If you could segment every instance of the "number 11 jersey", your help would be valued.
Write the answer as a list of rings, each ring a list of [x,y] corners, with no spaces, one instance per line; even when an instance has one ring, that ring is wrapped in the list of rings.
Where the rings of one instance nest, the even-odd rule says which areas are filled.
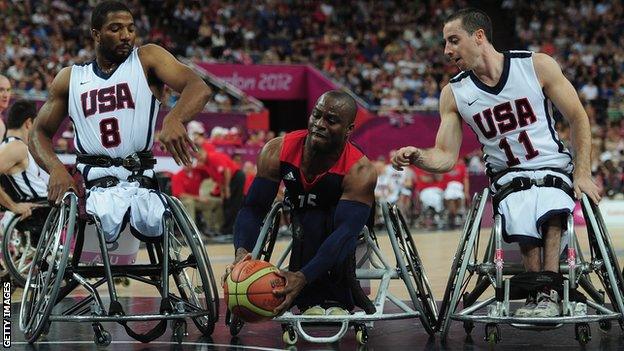
[[[481,82],[472,71],[462,72],[452,79],[450,83],[458,110],[461,116],[476,134],[482,146],[488,175],[492,177],[498,173],[512,168],[525,169],[537,169],[552,168],[571,173],[573,168],[571,154],[563,145],[555,129],[555,122],[551,115],[552,106],[541,86],[533,65],[533,53],[526,51],[512,51],[504,53],[503,71],[497,85],[492,87]]]

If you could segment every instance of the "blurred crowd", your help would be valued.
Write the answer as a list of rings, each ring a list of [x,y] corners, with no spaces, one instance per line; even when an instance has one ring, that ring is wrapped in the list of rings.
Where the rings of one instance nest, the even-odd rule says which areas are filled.
[[[335,81],[350,89],[370,105],[377,106],[380,114],[437,109],[440,88],[458,71],[443,55],[441,32],[443,19],[458,8],[466,6],[466,1],[379,1],[369,0],[332,2],[315,0],[225,1],[129,0],[128,4],[134,12],[137,28],[137,44],[152,42],[160,44],[178,56],[198,60],[243,63],[304,63],[314,65]],[[530,1],[504,0],[500,9],[515,21],[514,36],[507,38],[507,46],[548,53],[558,60],[565,74],[577,90],[591,120],[593,136],[593,170],[608,196],[617,196],[623,192],[624,144],[624,77],[620,74],[624,69],[624,6],[618,1],[586,0],[558,1]],[[47,88],[62,66],[93,59],[93,46],[89,34],[90,11],[95,1],[30,0],[18,1],[0,0],[0,71],[11,79],[14,89],[27,97],[45,97]],[[220,89],[215,89],[208,110],[229,111],[236,105],[242,109],[253,108],[244,98],[237,100]],[[564,137],[570,133],[559,115],[557,128]],[[267,135],[249,137],[241,142],[263,143]],[[172,106],[178,97],[169,93],[164,100],[165,105]]]

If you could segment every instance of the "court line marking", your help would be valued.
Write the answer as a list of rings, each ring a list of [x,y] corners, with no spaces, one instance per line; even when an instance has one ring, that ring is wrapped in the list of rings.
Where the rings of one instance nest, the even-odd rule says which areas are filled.
[[[229,347],[234,347],[238,349],[244,349],[268,351],[283,351],[288,349],[281,349],[265,347],[241,345],[237,344],[220,344],[212,343],[190,342],[183,342],[179,343],[175,342],[157,341],[153,341],[146,344],[138,341],[128,340],[130,341],[112,341],[111,344],[137,344],[150,345],[154,344],[175,345],[204,346]],[[84,341],[78,341],[73,340],[69,341],[39,341],[32,344],[33,346],[45,344],[49,345],[60,344],[91,344],[95,345],[94,340]],[[11,345],[25,345],[29,343],[24,341],[20,341],[18,342],[12,342]]]

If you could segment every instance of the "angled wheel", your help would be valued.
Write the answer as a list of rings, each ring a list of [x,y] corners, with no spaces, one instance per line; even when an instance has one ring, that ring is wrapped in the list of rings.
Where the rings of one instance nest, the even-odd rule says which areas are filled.
[[[51,312],[57,301],[72,245],[64,245],[63,242],[71,243],[76,230],[77,198],[73,193],[67,193],[60,207],[52,209],[42,232],[32,264],[30,268],[23,293],[20,311],[20,328],[25,334],[25,339],[30,343],[35,342],[46,327]],[[64,236],[64,242],[60,238]]]
[[[598,272],[598,276],[602,283],[615,311],[620,313],[624,313],[624,281],[618,260],[609,234],[603,218],[598,207],[584,194],[581,200],[583,213],[587,224],[588,235],[592,258],[603,261]]]
[[[252,253],[252,257],[269,262],[271,258],[278,232],[283,211],[283,204],[280,202],[276,202],[272,207],[270,211],[265,218],[257,241]]]
[[[464,283],[464,277],[467,265],[473,252],[475,241],[479,231],[481,219],[489,192],[487,188],[483,192],[475,194],[472,201],[472,205],[467,215],[467,220],[463,227],[462,234],[459,240],[458,248],[454,257],[443,299],[439,311],[436,329],[442,333],[442,338],[445,339],[449,329],[450,321],[450,317],[457,307]]]
[[[17,229],[20,217],[13,217],[4,229],[3,234],[2,247],[3,261],[13,280],[19,287],[24,287],[30,266],[36,251],[32,242],[29,233]]]
[[[401,267],[405,277],[411,277],[415,291],[422,305],[425,316],[433,328],[436,325],[438,312],[436,301],[419,255],[407,224],[402,214],[394,204],[390,209],[390,215],[394,232],[398,241],[400,252],[405,263],[404,267]]]
[[[170,273],[173,277],[180,296],[179,298],[173,297],[176,303],[183,304],[185,311],[208,311],[208,315],[191,318],[202,334],[208,336],[212,334],[215,324],[218,320],[219,306],[218,292],[214,275],[198,229],[185,212],[180,201],[175,198],[167,196],[167,200],[173,214],[174,229],[169,233],[169,243]]]

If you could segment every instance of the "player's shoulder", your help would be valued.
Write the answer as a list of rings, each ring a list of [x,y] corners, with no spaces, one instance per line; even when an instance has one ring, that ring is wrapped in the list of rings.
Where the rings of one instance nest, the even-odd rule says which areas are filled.
[[[542,85],[546,84],[551,81],[556,81],[561,74],[561,69],[559,65],[556,60],[552,57],[546,54],[542,53],[535,53],[533,57],[533,63],[536,74]]]
[[[377,173],[376,169],[374,165],[369,158],[364,155],[357,161],[353,165],[349,171],[348,175],[366,183],[375,182],[377,177]]]
[[[161,46],[152,43],[148,43],[139,47],[137,50],[138,56],[142,63],[146,63],[151,64],[156,62],[160,62],[163,55],[170,54],[167,50]]]
[[[533,56],[533,61],[535,66],[541,68],[550,68],[559,67],[559,65],[554,58],[544,53],[534,53]]]
[[[281,137],[276,137],[268,141],[264,146],[261,151],[261,157],[266,160],[279,160],[279,157],[284,140],[284,137],[280,136]]]

